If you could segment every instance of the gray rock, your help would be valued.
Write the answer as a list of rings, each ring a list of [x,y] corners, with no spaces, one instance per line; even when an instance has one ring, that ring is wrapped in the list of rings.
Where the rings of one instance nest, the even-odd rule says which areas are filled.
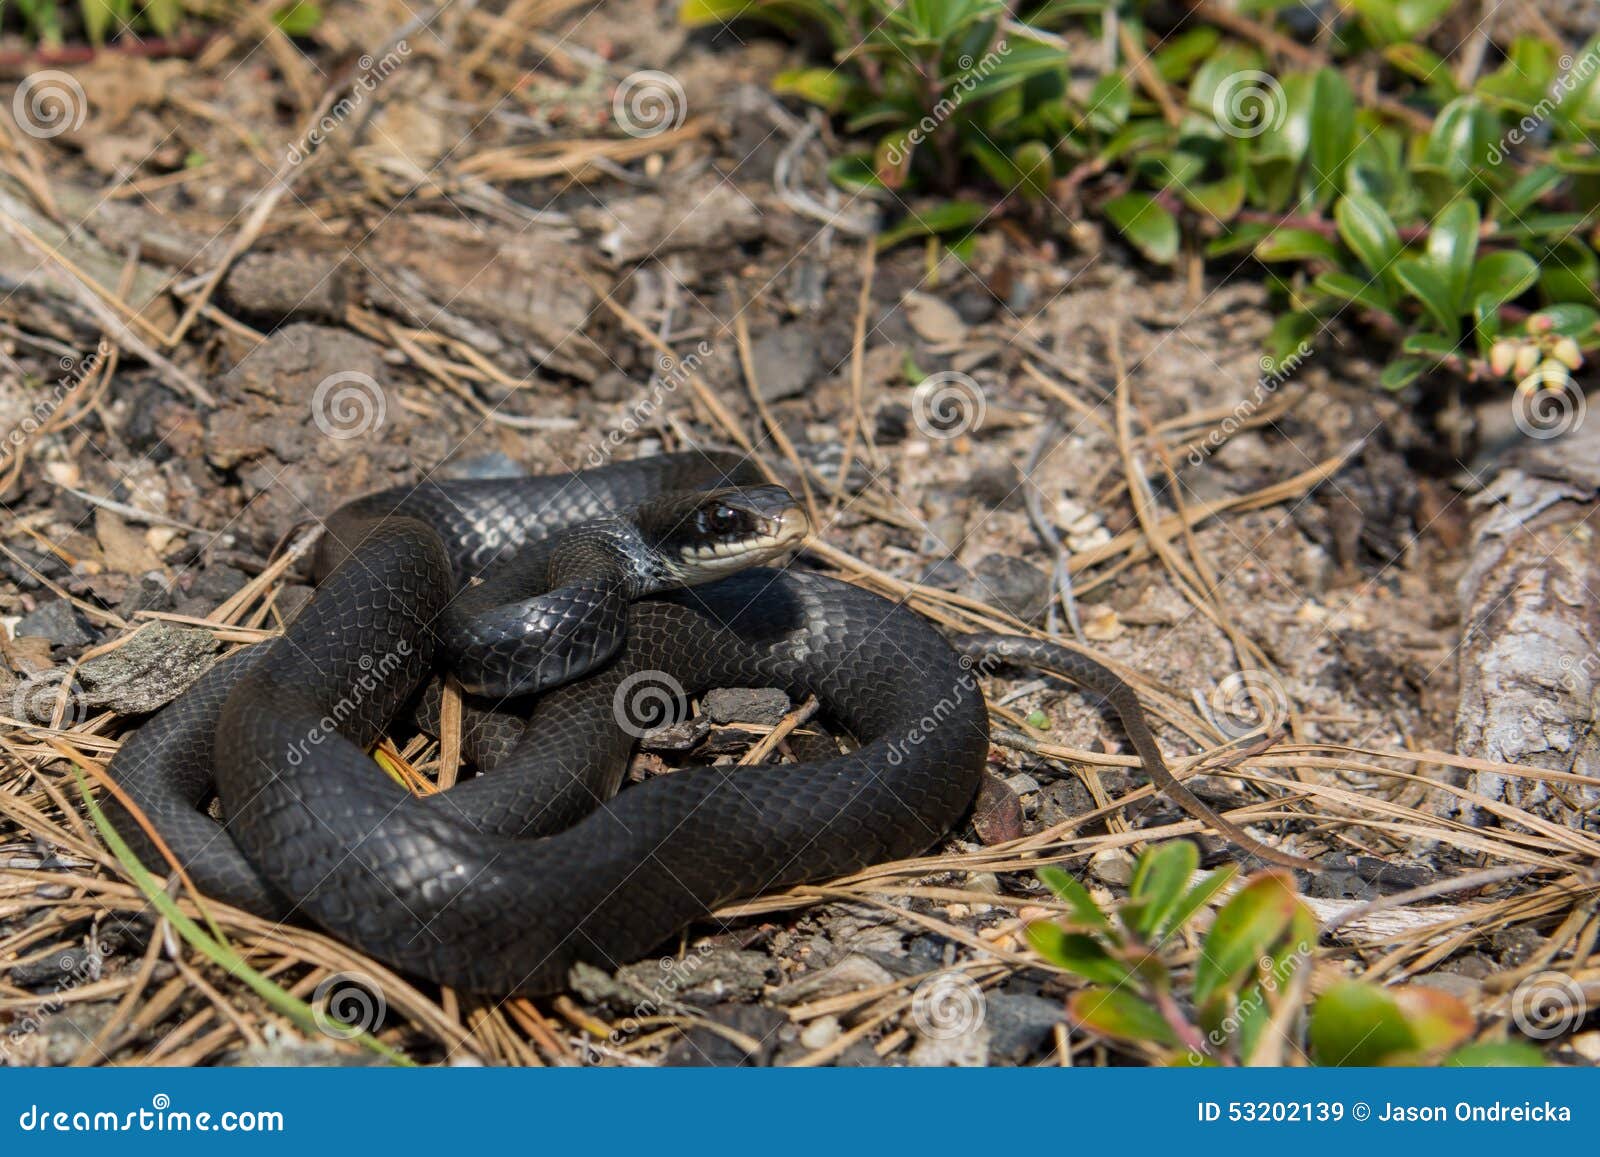
[[[1003,458],[978,465],[967,478],[966,490],[975,499],[990,509],[1019,510],[1025,508],[1025,496],[1022,488],[1024,484],[1020,472],[1013,463]]]
[[[989,1061],[1021,1064],[1050,1046],[1054,1025],[1065,1022],[1065,1011],[1062,1004],[1036,995],[1001,993],[992,993],[987,996],[986,1021],[989,1032]]]
[[[93,641],[93,637],[77,610],[66,599],[55,599],[40,604],[35,610],[21,617],[14,632],[18,636],[30,636],[46,638],[55,646],[71,649],[85,646]]]
[[[110,709],[120,714],[146,714],[172,701],[209,668],[217,643],[209,631],[174,626],[158,620],[141,628],[121,647],[83,663],[77,673],[89,708]]]
[[[919,580],[921,584],[951,591],[957,591],[972,581],[972,575],[966,568],[953,559],[945,558],[936,562],[926,569]]]
[[[752,1004],[720,1005],[708,1013],[708,1018],[742,1035],[757,1047],[752,1051],[738,1041],[708,1028],[692,1027],[669,1048],[663,1064],[670,1067],[714,1066],[719,1067],[767,1065],[781,1041],[781,1034],[797,1035],[797,1031],[784,1014],[774,1009]]]
[[[993,553],[980,561],[965,592],[971,596],[997,605],[1025,622],[1032,622],[1040,618],[1049,604],[1051,582],[1047,574],[1023,560]]]
[[[716,724],[738,723],[775,725],[790,711],[790,700],[785,692],[772,688],[725,688],[708,691],[703,698],[703,711]]]
[[[240,312],[277,322],[294,319],[341,323],[347,311],[351,287],[351,266],[303,251],[249,252],[236,261],[221,287],[225,298]]]
[[[447,479],[499,479],[523,477],[529,472],[503,452],[494,451],[488,453],[448,462],[438,473]]]
[[[801,395],[817,376],[819,359],[815,336],[797,326],[790,326],[769,331],[751,345],[751,358],[762,398],[770,402]]]

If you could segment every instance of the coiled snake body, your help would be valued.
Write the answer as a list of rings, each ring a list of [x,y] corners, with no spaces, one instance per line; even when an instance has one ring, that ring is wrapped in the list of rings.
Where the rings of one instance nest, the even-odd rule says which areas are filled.
[[[541,993],[559,990],[577,961],[610,967],[638,958],[695,919],[735,899],[923,852],[953,826],[972,802],[988,750],[988,719],[974,658],[1041,665],[1103,694],[1121,717],[1148,773],[1184,808],[1263,858],[1304,868],[1307,862],[1265,847],[1216,814],[1170,775],[1132,690],[1104,666],[1055,644],[1013,636],[960,636],[954,648],[917,614],[857,587],[799,570],[750,569],[705,585],[630,600],[673,580],[671,558],[691,559],[699,581],[726,571],[722,542],[759,525],[764,558],[795,543],[783,502],[758,487],[721,500],[659,495],[758,482],[751,467],[729,455],[695,453],[655,457],[562,476],[420,484],[357,499],[330,517],[315,569],[323,578],[314,597],[280,637],[220,663],[122,745],[110,771],[202,892],[269,918],[307,920],[397,968],[467,991]],[[794,696],[813,695],[857,744],[852,751],[801,764],[691,768],[619,791],[634,738],[629,712],[652,699],[678,701],[716,687],[779,687]],[[433,672],[439,655],[472,669],[471,687],[503,697],[590,672],[522,703],[526,725],[507,724],[507,714],[473,713],[468,740],[481,774],[437,795],[417,797],[378,772],[366,752]],[[148,864],[163,862],[131,817],[114,806],[111,817]],[[643,502],[653,512],[620,529],[598,519]],[[530,648],[542,658],[533,683],[512,660]],[[227,818],[221,825],[203,810],[214,791]],[[578,574],[550,599],[521,600]],[[649,555],[607,571],[617,552]],[[541,544],[578,524],[555,550]],[[462,641],[485,622],[476,650]]]
[[[281,638],[220,664],[125,743],[110,769],[204,893],[270,917],[308,920],[395,967],[470,991],[541,993],[559,989],[577,960],[612,967],[642,955],[691,921],[733,899],[918,853],[934,843],[970,805],[988,748],[987,713],[975,673],[922,618],[873,594],[812,573],[753,569],[705,586],[645,599],[630,606],[622,653],[591,676],[538,697],[521,738],[498,755],[491,772],[420,799],[379,773],[365,752],[429,675],[457,581],[545,535],[664,491],[752,480],[732,458],[696,454],[664,457],[550,478],[442,483],[360,499],[331,518],[319,570],[332,570]],[[816,697],[859,745],[848,753],[806,764],[689,769],[617,792],[635,735],[618,715],[628,696],[649,693],[688,697],[717,686],[771,686]],[[203,812],[214,779],[226,827]],[[155,850],[136,840],[135,848],[156,866]]]

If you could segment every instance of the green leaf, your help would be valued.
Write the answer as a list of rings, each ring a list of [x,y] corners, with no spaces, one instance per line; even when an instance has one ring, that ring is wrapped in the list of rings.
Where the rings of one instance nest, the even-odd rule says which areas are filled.
[[[1471,273],[1467,291],[1469,298],[1475,302],[1488,298],[1497,307],[1520,296],[1534,285],[1539,275],[1539,264],[1525,252],[1512,250],[1501,250],[1485,254],[1476,264]]]
[[[792,95],[834,113],[841,112],[851,104],[856,92],[855,84],[844,71],[830,68],[809,68],[780,72],[772,82],[772,90],[779,95]]]
[[[827,172],[829,179],[840,188],[850,192],[856,192],[866,189],[883,188],[877,176],[874,155],[870,152],[856,152],[839,156],[828,163]]]
[[[1127,122],[1131,104],[1131,89],[1125,76],[1119,73],[1108,73],[1098,80],[1089,94],[1088,105],[1085,116],[1090,126],[1096,131],[1102,133],[1114,133]]]
[[[1288,261],[1321,261],[1337,269],[1341,262],[1341,251],[1335,243],[1323,234],[1312,229],[1296,228],[1279,228],[1267,237],[1256,249],[1255,256],[1265,262]]]
[[[1101,942],[1091,936],[1067,931],[1050,921],[1036,921],[1027,926],[1027,937],[1031,945],[1048,961],[1094,982],[1115,986],[1127,983],[1132,974],[1128,967],[1111,956]]]
[[[1069,905],[1075,921],[1083,926],[1110,931],[1111,923],[1081,883],[1062,868],[1052,865],[1037,868],[1036,875],[1058,898]]]
[[[1466,1046],[1449,1055],[1442,1063],[1446,1067],[1542,1067],[1547,1063],[1537,1048],[1525,1042],[1486,1042]]]
[[[104,44],[106,30],[114,25],[116,14],[109,0],[80,0],[80,9],[87,37],[96,46]]]
[[[930,235],[938,235],[970,229],[984,220],[991,211],[991,206],[982,202],[952,200],[918,211],[912,211],[905,219],[878,235],[877,244],[880,251],[889,249],[907,240]]]
[[[322,23],[323,13],[321,6],[313,0],[293,0],[293,2],[278,10],[274,18],[275,23],[287,35],[293,37],[302,37],[310,35]]]
[[[1122,908],[1123,919],[1140,939],[1151,939],[1179,904],[1199,863],[1199,851],[1191,841],[1173,840],[1151,849],[1139,858],[1130,887],[1130,903]]]
[[[1020,189],[1027,195],[1034,198],[1042,198],[1048,195],[1054,175],[1052,151],[1042,140],[1023,141],[1012,153],[1010,159],[1019,176]]]
[[[1089,987],[1074,993],[1068,1003],[1069,1016],[1082,1027],[1106,1037],[1141,1044],[1154,1044],[1171,1047],[1179,1043],[1175,1031],[1152,1005],[1124,989]]]
[[[1392,303],[1379,282],[1350,274],[1330,271],[1318,275],[1313,282],[1315,288],[1333,296],[1385,314],[1393,314]]]
[[[1418,354],[1442,361],[1455,356],[1459,351],[1458,343],[1436,333],[1416,333],[1408,336],[1402,344],[1403,351],[1409,354]]]
[[[1455,308],[1447,275],[1428,260],[1417,258],[1403,258],[1395,263],[1395,273],[1400,282],[1422,305],[1428,314],[1452,337],[1460,337],[1460,320]]]
[[[1104,211],[1107,217],[1122,234],[1151,261],[1161,264],[1171,264],[1178,253],[1180,239],[1177,219],[1150,195],[1145,193],[1131,192],[1112,199],[1105,204]]]
[[[1469,198],[1461,197],[1453,201],[1438,214],[1429,231],[1427,249],[1429,263],[1442,276],[1448,295],[1446,305],[1453,316],[1465,311],[1469,282],[1472,276],[1478,246],[1480,218],[1476,203]]]
[[[1194,1000],[1197,1005],[1205,1005],[1215,995],[1231,990],[1242,982],[1288,927],[1299,903],[1291,878],[1284,872],[1272,871],[1258,875],[1236,894],[1219,912],[1206,938],[1194,971]]]
[[[1184,200],[1198,211],[1221,223],[1229,222],[1243,207],[1246,191],[1244,177],[1237,172],[1208,183],[1183,187]]]
[[[1396,228],[1386,210],[1369,196],[1352,192],[1341,198],[1335,206],[1334,215],[1341,238],[1356,255],[1368,272],[1385,285],[1394,277],[1392,265],[1403,249]]]
[[[1305,356],[1320,325],[1319,319],[1312,312],[1301,310],[1291,310],[1280,315],[1276,318],[1264,343],[1264,348],[1273,368],[1277,369],[1293,363]]]
[[[1379,383],[1383,388],[1392,392],[1397,392],[1412,383],[1433,367],[1433,361],[1416,357],[1403,357],[1388,363],[1380,373]]]
[[[1308,176],[1310,201],[1317,206],[1328,205],[1343,187],[1343,172],[1353,150],[1356,130],[1356,102],[1349,85],[1341,73],[1330,67],[1318,71],[1312,84],[1311,127]]]
[[[1540,310],[1528,319],[1529,323],[1548,324],[1550,333],[1571,338],[1581,343],[1597,341],[1597,328],[1600,324],[1600,312],[1592,307],[1577,303],[1561,303]]]
[[[1333,1066],[1375,1066],[1393,1056],[1414,1051],[1418,1046],[1418,1039],[1393,998],[1383,990],[1373,985],[1356,982],[1344,982],[1329,989],[1314,1003],[1309,1024],[1309,1036],[1314,1064]]]

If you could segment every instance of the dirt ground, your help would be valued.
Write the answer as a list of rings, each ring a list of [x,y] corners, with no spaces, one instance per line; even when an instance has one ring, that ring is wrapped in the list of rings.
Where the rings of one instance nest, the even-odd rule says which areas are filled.
[[[1289,367],[1262,366],[1269,303],[1249,272],[1151,270],[1092,225],[1043,209],[985,230],[968,265],[916,243],[874,255],[867,228],[909,207],[845,197],[825,183],[832,128],[768,96],[763,82],[798,50],[743,31],[689,36],[663,4],[548,1],[422,12],[380,2],[331,6],[313,44],[250,23],[170,58],[106,54],[63,75],[64,131],[13,130],[0,156],[0,433],[11,432],[0,480],[0,1019],[10,1063],[365,1063],[370,1053],[296,1028],[157,922],[84,821],[67,753],[96,762],[223,650],[271,634],[310,594],[276,552],[292,533],[356,494],[429,476],[556,471],[686,446],[750,447],[822,514],[810,565],[905,600],[946,627],[1072,632],[1056,566],[1068,568],[1082,644],[1135,683],[1176,765],[1240,747],[1190,785],[1261,838],[1330,867],[1305,885],[1319,916],[1337,924],[1318,977],[1409,978],[1467,998],[1487,1029],[1505,1025],[1515,984],[1550,967],[1584,974],[1594,893],[1571,886],[1594,820],[1574,815],[1565,838],[1506,808],[1470,824],[1457,813],[1472,762],[1456,745],[1464,571],[1503,399],[1456,398],[1422,411],[1377,389],[1363,333],[1340,325]],[[556,1001],[475,1001],[412,984],[316,933],[215,914],[253,964],[300,997],[350,977],[385,1006],[365,1027],[416,1060],[461,1063],[1103,1063],[1120,1058],[1070,1030],[1062,1004],[1074,982],[1028,957],[1021,926],[1053,910],[1031,869],[1047,856],[1114,898],[1145,838],[1189,834],[1215,863],[1236,853],[1147,786],[1118,726],[1066,683],[1011,669],[987,686],[998,736],[976,816],[925,858],[735,906],[640,965],[583,975]],[[914,1009],[919,983],[954,968],[985,988],[980,1022],[941,1032]],[[636,774],[738,753],[773,721],[715,717],[697,755],[646,742]],[[1529,874],[1386,909],[1383,898],[1504,863]],[[1600,1033],[1576,1031],[1551,1046],[1568,1063],[1600,1056]],[[437,745],[398,733],[395,749],[424,774],[438,765]]]

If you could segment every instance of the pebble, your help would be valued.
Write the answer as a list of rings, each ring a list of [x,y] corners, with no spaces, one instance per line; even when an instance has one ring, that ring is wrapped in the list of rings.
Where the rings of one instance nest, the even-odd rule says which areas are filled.
[[[1095,854],[1090,860],[1089,871],[1094,878],[1106,884],[1117,886],[1127,886],[1134,876],[1135,861],[1133,856],[1124,849],[1115,848],[1104,850]]]
[[[1020,1065],[1050,1046],[1055,1025],[1065,1022],[1065,1010],[1061,1003],[1037,995],[1004,993],[991,993],[986,996],[986,1023],[989,1033],[989,1063],[1004,1062]]]
[[[770,331],[752,343],[750,355],[760,393],[764,401],[773,402],[801,395],[818,375],[819,355],[815,337],[800,326],[788,326]]]
[[[1050,600],[1050,578],[1041,570],[1018,558],[992,553],[979,562],[965,592],[972,597],[995,604],[1025,622],[1035,621],[1042,616]]]
[[[801,1044],[809,1050],[817,1050],[833,1044],[841,1034],[841,1025],[835,1016],[826,1015],[814,1019],[802,1029],[799,1038]]]
[[[702,702],[704,713],[716,724],[738,723],[776,725],[790,711],[790,700],[786,692],[773,688],[723,688],[707,691]]]
[[[68,649],[86,646],[94,639],[78,611],[66,599],[54,599],[42,603],[33,611],[21,617],[14,632],[18,636],[34,636],[48,639],[52,645]]]

